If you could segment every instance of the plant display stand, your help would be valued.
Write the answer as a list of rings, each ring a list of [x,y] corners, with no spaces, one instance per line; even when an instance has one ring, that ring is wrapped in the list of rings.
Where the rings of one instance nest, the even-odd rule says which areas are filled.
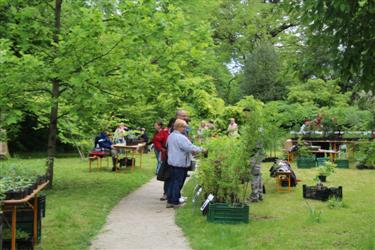
[[[224,223],[231,224],[244,223],[248,223],[249,221],[249,206],[245,204],[238,204],[233,206],[229,204],[225,203],[210,203],[207,217],[207,221],[217,223]]]
[[[11,241],[11,245],[10,249],[13,250],[20,249],[16,247],[16,237],[17,217],[17,207],[22,206],[27,206],[32,209],[33,217],[33,235],[32,239],[34,243],[38,241],[38,211],[40,211],[38,208],[38,194],[41,190],[47,186],[49,182],[48,181],[38,186],[30,195],[29,195],[21,199],[7,200],[3,201],[3,211],[11,211],[11,235],[12,233]]]
[[[311,168],[316,167],[316,162],[315,158],[311,157],[298,157],[297,160],[297,167],[300,168]]]

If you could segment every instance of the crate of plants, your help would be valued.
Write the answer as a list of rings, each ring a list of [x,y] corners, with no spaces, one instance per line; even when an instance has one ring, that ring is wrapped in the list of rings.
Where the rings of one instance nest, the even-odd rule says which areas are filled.
[[[207,220],[209,222],[230,224],[243,223],[249,223],[249,207],[246,203],[248,183],[250,179],[248,165],[246,159],[238,155],[242,153],[239,150],[241,142],[235,138],[215,138],[207,141],[205,145],[211,155],[207,158],[202,158],[200,162],[200,166],[197,170],[197,175],[201,186],[206,194],[211,194],[216,198],[208,205]],[[222,152],[226,152],[224,155]]]
[[[38,164],[37,165],[20,163],[14,160],[8,160],[0,162],[0,167],[2,171],[2,175],[0,178],[0,193],[3,193],[5,196],[4,200],[17,200],[22,199],[32,193],[38,186],[47,181],[47,178],[45,174],[45,169]]]
[[[342,191],[342,187],[340,186],[336,188],[337,187],[327,187],[320,183],[319,183],[315,186],[311,186],[303,185],[303,198],[308,199],[312,199],[317,200],[326,201],[331,197],[333,197],[337,199],[342,199],[343,196]]]
[[[39,185],[46,181],[46,178],[41,176],[33,177],[11,176],[5,176],[0,179],[0,189],[5,195],[5,200],[17,200],[22,199],[27,196],[31,194],[38,186]]]
[[[241,204],[215,203],[210,203],[209,206],[207,218],[208,222],[221,223],[235,224],[240,223],[248,223],[249,221],[249,207],[247,204],[239,203]]]
[[[337,159],[335,162],[337,166],[337,168],[349,168],[349,160],[343,159]]]
[[[316,160],[315,156],[311,153],[311,151],[308,147],[308,146],[304,144],[305,143],[300,140],[298,142],[297,160],[297,167],[300,168],[311,168],[316,167]]]

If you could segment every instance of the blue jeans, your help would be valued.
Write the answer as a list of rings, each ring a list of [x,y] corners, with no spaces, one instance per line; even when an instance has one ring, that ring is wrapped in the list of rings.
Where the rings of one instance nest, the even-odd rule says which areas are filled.
[[[155,173],[157,174],[160,168],[161,164],[160,155],[160,151],[155,149],[156,150],[154,150],[157,161],[157,163]]]
[[[168,203],[178,205],[179,203],[179,199],[181,196],[181,188],[183,185],[187,172],[187,168],[177,167],[171,167],[171,174],[170,178],[168,182],[168,189],[167,193]]]

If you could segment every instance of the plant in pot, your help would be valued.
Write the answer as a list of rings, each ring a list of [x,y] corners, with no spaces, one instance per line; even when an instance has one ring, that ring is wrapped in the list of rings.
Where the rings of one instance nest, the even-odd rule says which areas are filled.
[[[200,166],[197,172],[198,179],[206,195],[210,194],[214,195],[215,199],[213,203],[209,204],[208,221],[226,223],[248,222],[249,214],[249,208],[247,204],[245,204],[246,198],[246,191],[248,184],[242,184],[250,179],[247,164],[242,164],[239,158],[240,150],[239,151],[240,140],[235,138],[222,137],[220,138],[213,138],[206,141],[205,146],[209,152],[209,157],[201,159]]]
[[[333,173],[334,173],[336,166],[336,164],[329,161],[326,161],[323,165],[318,168],[318,174],[315,179],[316,180],[322,182],[326,182],[326,178],[332,174]]]

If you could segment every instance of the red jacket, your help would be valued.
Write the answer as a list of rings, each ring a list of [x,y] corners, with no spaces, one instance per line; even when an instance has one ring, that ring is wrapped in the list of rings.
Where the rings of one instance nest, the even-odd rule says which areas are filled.
[[[165,160],[167,151],[165,146],[169,135],[170,133],[168,128],[164,128],[155,134],[152,140],[155,149],[161,152],[161,160]]]

